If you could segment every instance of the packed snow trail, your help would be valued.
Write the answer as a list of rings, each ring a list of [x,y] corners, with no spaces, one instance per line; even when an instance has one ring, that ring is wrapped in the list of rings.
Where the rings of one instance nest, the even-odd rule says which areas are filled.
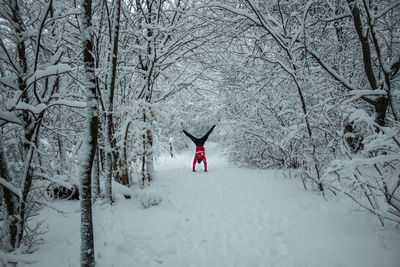
[[[349,201],[325,201],[318,195],[304,191],[297,179],[284,179],[279,171],[250,169],[230,167],[217,156],[215,149],[206,150],[209,172],[205,173],[199,165],[195,174],[191,170],[192,151],[183,153],[172,159],[167,157],[161,158],[157,163],[157,178],[150,187],[143,190],[134,190],[132,199],[126,200],[120,199],[113,207],[97,204],[94,211],[95,225],[95,247],[97,266],[104,267],[116,266],[136,267],[159,266],[186,267],[279,266],[316,266],[366,266],[399,266],[400,231],[391,227],[382,228],[374,217],[354,210]],[[42,216],[50,222],[49,231],[45,237],[45,244],[33,255],[40,260],[35,266],[79,266],[79,206],[77,202],[70,204],[62,202],[58,204],[71,212],[66,218],[55,214],[51,211],[42,212]],[[120,191],[115,185],[114,190]]]

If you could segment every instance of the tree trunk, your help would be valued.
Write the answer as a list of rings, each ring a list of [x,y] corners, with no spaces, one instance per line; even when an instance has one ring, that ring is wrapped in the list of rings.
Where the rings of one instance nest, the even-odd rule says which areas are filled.
[[[35,120],[29,111],[24,110],[22,113],[24,132],[22,159],[24,161],[22,173],[22,192],[19,201],[17,221],[17,228],[15,244],[15,248],[19,247],[23,238],[26,216],[26,208],[28,196],[32,182],[32,173],[31,164],[35,150],[35,140],[43,114],[39,114],[39,119]],[[26,52],[26,47],[23,38],[17,38],[16,48],[18,67],[18,84],[19,90],[22,92],[21,97],[21,101],[25,104],[30,104],[26,81],[28,69],[28,63]],[[11,19],[14,24],[15,32],[18,36],[23,36],[26,29],[21,16],[18,1],[10,1],[10,6],[12,17]]]
[[[386,114],[389,104],[389,100],[385,96],[378,98],[374,105],[376,114],[375,122],[380,126],[382,126],[382,127],[386,125],[385,118],[386,118]]]
[[[82,4],[81,25],[84,71],[84,84],[86,93],[87,109],[87,116],[85,124],[85,138],[82,151],[81,166],[81,186],[80,190],[81,202],[81,267],[90,267],[95,266],[93,226],[92,209],[92,200],[91,177],[93,161],[96,151],[98,135],[98,125],[99,121],[98,116],[94,66],[93,49],[91,22],[92,4],[92,0],[83,0]]]
[[[26,208],[28,195],[32,184],[32,178],[33,180],[32,174],[33,172],[30,166],[32,162],[35,149],[32,145],[25,155],[26,155],[24,163],[24,169],[22,187],[21,198],[19,204],[17,231],[16,247],[20,247],[23,238],[24,230],[26,219]]]
[[[145,133],[142,135],[143,141],[142,172],[142,186],[146,186],[146,182],[149,183],[153,180],[154,169],[153,156],[152,145],[153,147],[153,138],[152,134],[151,129],[147,128],[148,129],[144,128]],[[145,125],[150,122],[147,117],[145,108],[143,108],[143,121]]]
[[[146,179],[149,183],[150,182],[153,180],[154,169],[153,154],[153,147],[152,149],[153,143],[153,138],[152,133],[150,129],[149,128],[146,132],[146,175]]]
[[[116,140],[114,137],[114,126],[113,115],[114,109],[113,107],[116,83],[116,72],[118,52],[119,30],[120,16],[120,12],[121,0],[113,0],[113,20],[111,34],[110,38],[111,42],[111,48],[109,60],[111,64],[109,73],[108,77],[109,81],[108,86],[108,97],[106,121],[107,143],[107,160],[108,160],[106,168],[107,168],[106,179],[106,198],[112,204],[112,176],[113,169],[118,172],[117,168],[117,163],[119,155],[117,147]]]
[[[372,59],[373,58],[373,54],[370,46],[368,33],[373,30],[369,27],[367,31],[361,18],[361,13],[359,9],[355,0],[347,0],[348,6],[352,14],[354,26],[358,36],[361,46],[362,50],[364,71],[369,83],[371,89],[374,90],[378,89],[378,83],[374,71],[373,67],[374,63]],[[385,96],[381,97],[374,101],[367,101],[374,106],[376,114],[375,122],[381,126],[385,126],[385,122],[386,112],[389,105],[389,98]],[[375,52],[379,55],[380,51],[376,48]]]
[[[63,141],[61,136],[59,135],[57,135],[57,140],[59,151],[60,167],[61,168],[57,170],[57,173],[60,174],[60,169],[63,170],[65,169],[66,156],[65,155],[64,141]]]
[[[6,249],[10,251],[15,249],[16,245],[17,229],[17,222],[16,203],[17,201],[10,190],[6,186],[1,186],[2,188],[3,203],[5,204],[5,208],[7,216],[6,217],[3,226],[7,232],[6,242],[7,246]],[[4,179],[7,182],[11,182],[11,177],[8,170],[8,163],[5,152],[3,147],[2,138],[0,138],[0,177]]]
[[[105,198],[111,205],[112,201],[112,180],[113,166],[112,149],[110,139],[112,135],[113,134],[109,135],[110,134],[107,129],[107,133],[104,139],[105,145],[105,163],[104,167],[105,175],[105,180],[104,184],[105,188],[104,189]],[[107,128],[108,128],[108,117],[107,119]]]
[[[93,189],[92,187],[93,198],[94,200],[99,197],[100,193],[101,193],[100,186],[100,173],[99,164],[100,166],[99,159],[99,150],[97,147],[93,163],[92,172],[92,183]]]

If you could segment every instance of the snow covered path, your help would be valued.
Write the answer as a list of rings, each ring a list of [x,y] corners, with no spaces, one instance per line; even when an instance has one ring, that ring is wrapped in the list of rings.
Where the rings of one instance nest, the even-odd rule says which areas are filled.
[[[157,163],[157,180],[147,189],[134,191],[135,198],[128,200],[120,200],[112,207],[96,205],[95,212],[95,237],[97,266],[105,267],[118,266],[135,266],[139,267],[156,266],[186,267],[191,266],[217,267],[248,266],[352,266],[379,266],[396,267],[400,265],[400,230],[391,227],[381,228],[374,217],[354,210],[349,201],[323,201],[320,196],[304,191],[298,180],[282,178],[278,171],[266,170],[257,170],[230,167],[211,150],[206,152],[209,165],[209,172],[205,173],[201,170],[193,174],[190,168],[192,153],[186,152],[173,159],[163,158]],[[63,217],[52,211],[45,211],[40,215],[50,221],[49,230],[45,237],[46,243],[33,255],[40,261],[32,266],[79,266],[79,207],[78,202],[58,203],[71,212],[67,217]]]

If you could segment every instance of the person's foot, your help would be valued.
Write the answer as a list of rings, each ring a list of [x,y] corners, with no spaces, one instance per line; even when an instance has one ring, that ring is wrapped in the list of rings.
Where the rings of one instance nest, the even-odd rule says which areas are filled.
[[[204,171],[207,172],[207,170]]]
[[[196,172],[194,169],[193,172]]]

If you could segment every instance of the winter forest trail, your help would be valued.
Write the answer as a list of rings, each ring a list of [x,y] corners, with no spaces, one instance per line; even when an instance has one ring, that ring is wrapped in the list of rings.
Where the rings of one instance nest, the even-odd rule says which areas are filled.
[[[161,157],[157,162],[156,168],[157,180],[149,187],[144,190],[135,190],[131,200],[120,200],[112,207],[96,205],[94,213],[95,233],[95,249],[97,266],[108,267],[113,266],[140,267],[151,266],[192,267],[272,266],[388,266],[399,266],[400,233],[397,229],[380,227],[374,217],[357,211],[346,201],[323,201],[320,196],[303,190],[301,185],[296,179],[286,179],[277,171],[231,167],[217,155],[214,145],[210,144],[210,150],[206,150],[209,172],[205,173],[200,166],[195,174],[191,170],[192,151],[187,151],[173,158]],[[50,217],[49,231],[45,236],[45,243],[34,255],[39,261],[35,266],[79,266],[79,202],[62,206],[71,212],[65,218],[51,211],[42,212],[41,216]]]

